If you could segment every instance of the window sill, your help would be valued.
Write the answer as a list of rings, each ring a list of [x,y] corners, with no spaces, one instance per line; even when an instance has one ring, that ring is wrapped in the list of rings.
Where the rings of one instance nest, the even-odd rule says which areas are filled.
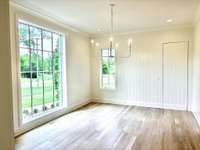
[[[31,124],[31,123],[41,119],[45,117],[48,117],[49,115],[53,115],[52,114],[62,110],[66,108],[66,106],[62,106],[55,108],[42,113],[37,114],[37,115],[32,116],[34,117],[30,117],[30,118],[23,121],[21,126],[26,126],[27,124]]]
[[[100,90],[105,91],[116,91],[116,88],[100,88]]]

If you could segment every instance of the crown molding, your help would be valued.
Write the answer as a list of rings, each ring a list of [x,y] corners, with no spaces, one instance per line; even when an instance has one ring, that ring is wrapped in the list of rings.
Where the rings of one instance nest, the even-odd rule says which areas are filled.
[[[10,2],[11,6],[13,6],[20,9],[21,10],[23,10],[33,15],[35,15],[45,19],[54,23],[64,28],[88,37],[93,38],[103,37],[107,37],[111,34],[107,33],[96,33],[92,34],[81,31],[71,26],[65,22],[62,21],[64,20],[60,17],[48,12],[41,8],[37,7],[29,1],[23,2],[19,2],[16,0],[11,0]],[[200,20],[200,4],[199,6],[195,16],[194,22],[190,24],[174,25],[169,25],[162,27],[155,27],[149,28],[137,29],[130,31],[124,32],[120,32],[114,33],[114,36],[127,35],[139,33],[150,32],[157,31],[170,30],[184,28],[193,28],[196,23]],[[34,6],[35,7],[32,7],[30,6]]]
[[[58,16],[53,15],[55,14],[50,13],[39,7],[34,6],[30,1],[27,1],[24,3],[19,2],[15,0],[11,0],[10,2],[10,6],[11,6],[18,9],[26,12],[30,14],[41,18],[47,20],[64,28],[67,30],[69,30],[80,34],[85,36],[90,37],[89,33],[84,32],[77,29],[71,26],[65,22],[63,22],[63,19]],[[35,7],[30,7],[33,6]]]
[[[149,32],[161,31],[172,30],[181,29],[188,28],[192,28],[194,27],[192,23],[190,24],[174,25],[170,25],[162,27],[147,28],[134,30],[133,31],[123,32],[114,33],[113,35],[116,36],[121,36],[125,35],[124,36],[132,34],[142,33]],[[91,33],[90,38],[107,37],[111,35],[110,34],[106,34],[108,33],[104,34],[92,34]]]
[[[197,10],[195,14],[193,25],[196,25],[200,20],[200,2],[197,9]]]

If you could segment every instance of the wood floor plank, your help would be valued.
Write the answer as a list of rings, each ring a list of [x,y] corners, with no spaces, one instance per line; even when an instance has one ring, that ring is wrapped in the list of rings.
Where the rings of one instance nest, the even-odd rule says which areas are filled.
[[[192,113],[183,111],[166,110],[131,106],[124,106],[107,104],[91,103],[81,109],[66,115],[47,124],[31,131],[21,136],[16,139],[16,150],[200,150],[200,132],[199,127]]]

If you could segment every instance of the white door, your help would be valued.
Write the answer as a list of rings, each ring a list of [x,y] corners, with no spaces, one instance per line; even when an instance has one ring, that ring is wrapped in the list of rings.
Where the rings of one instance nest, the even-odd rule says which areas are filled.
[[[163,45],[163,103],[164,107],[168,107],[180,109],[187,109],[188,85],[188,42],[176,42],[172,43],[167,43]]]

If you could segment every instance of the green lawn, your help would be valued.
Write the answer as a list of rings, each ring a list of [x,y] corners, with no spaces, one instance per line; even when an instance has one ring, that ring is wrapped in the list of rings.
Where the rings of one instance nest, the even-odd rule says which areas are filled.
[[[32,79],[32,83],[33,101],[33,106],[43,105],[43,89],[42,85],[43,85],[41,77],[39,77],[35,79]],[[22,106],[23,108],[27,108],[31,107],[31,102],[30,80],[29,78],[21,78],[22,88]],[[44,78],[45,80],[44,94],[44,98],[45,104],[53,103],[53,86],[52,79],[50,75],[46,74]],[[58,100],[56,97],[58,91],[56,89],[55,92],[55,102],[59,101]]]

